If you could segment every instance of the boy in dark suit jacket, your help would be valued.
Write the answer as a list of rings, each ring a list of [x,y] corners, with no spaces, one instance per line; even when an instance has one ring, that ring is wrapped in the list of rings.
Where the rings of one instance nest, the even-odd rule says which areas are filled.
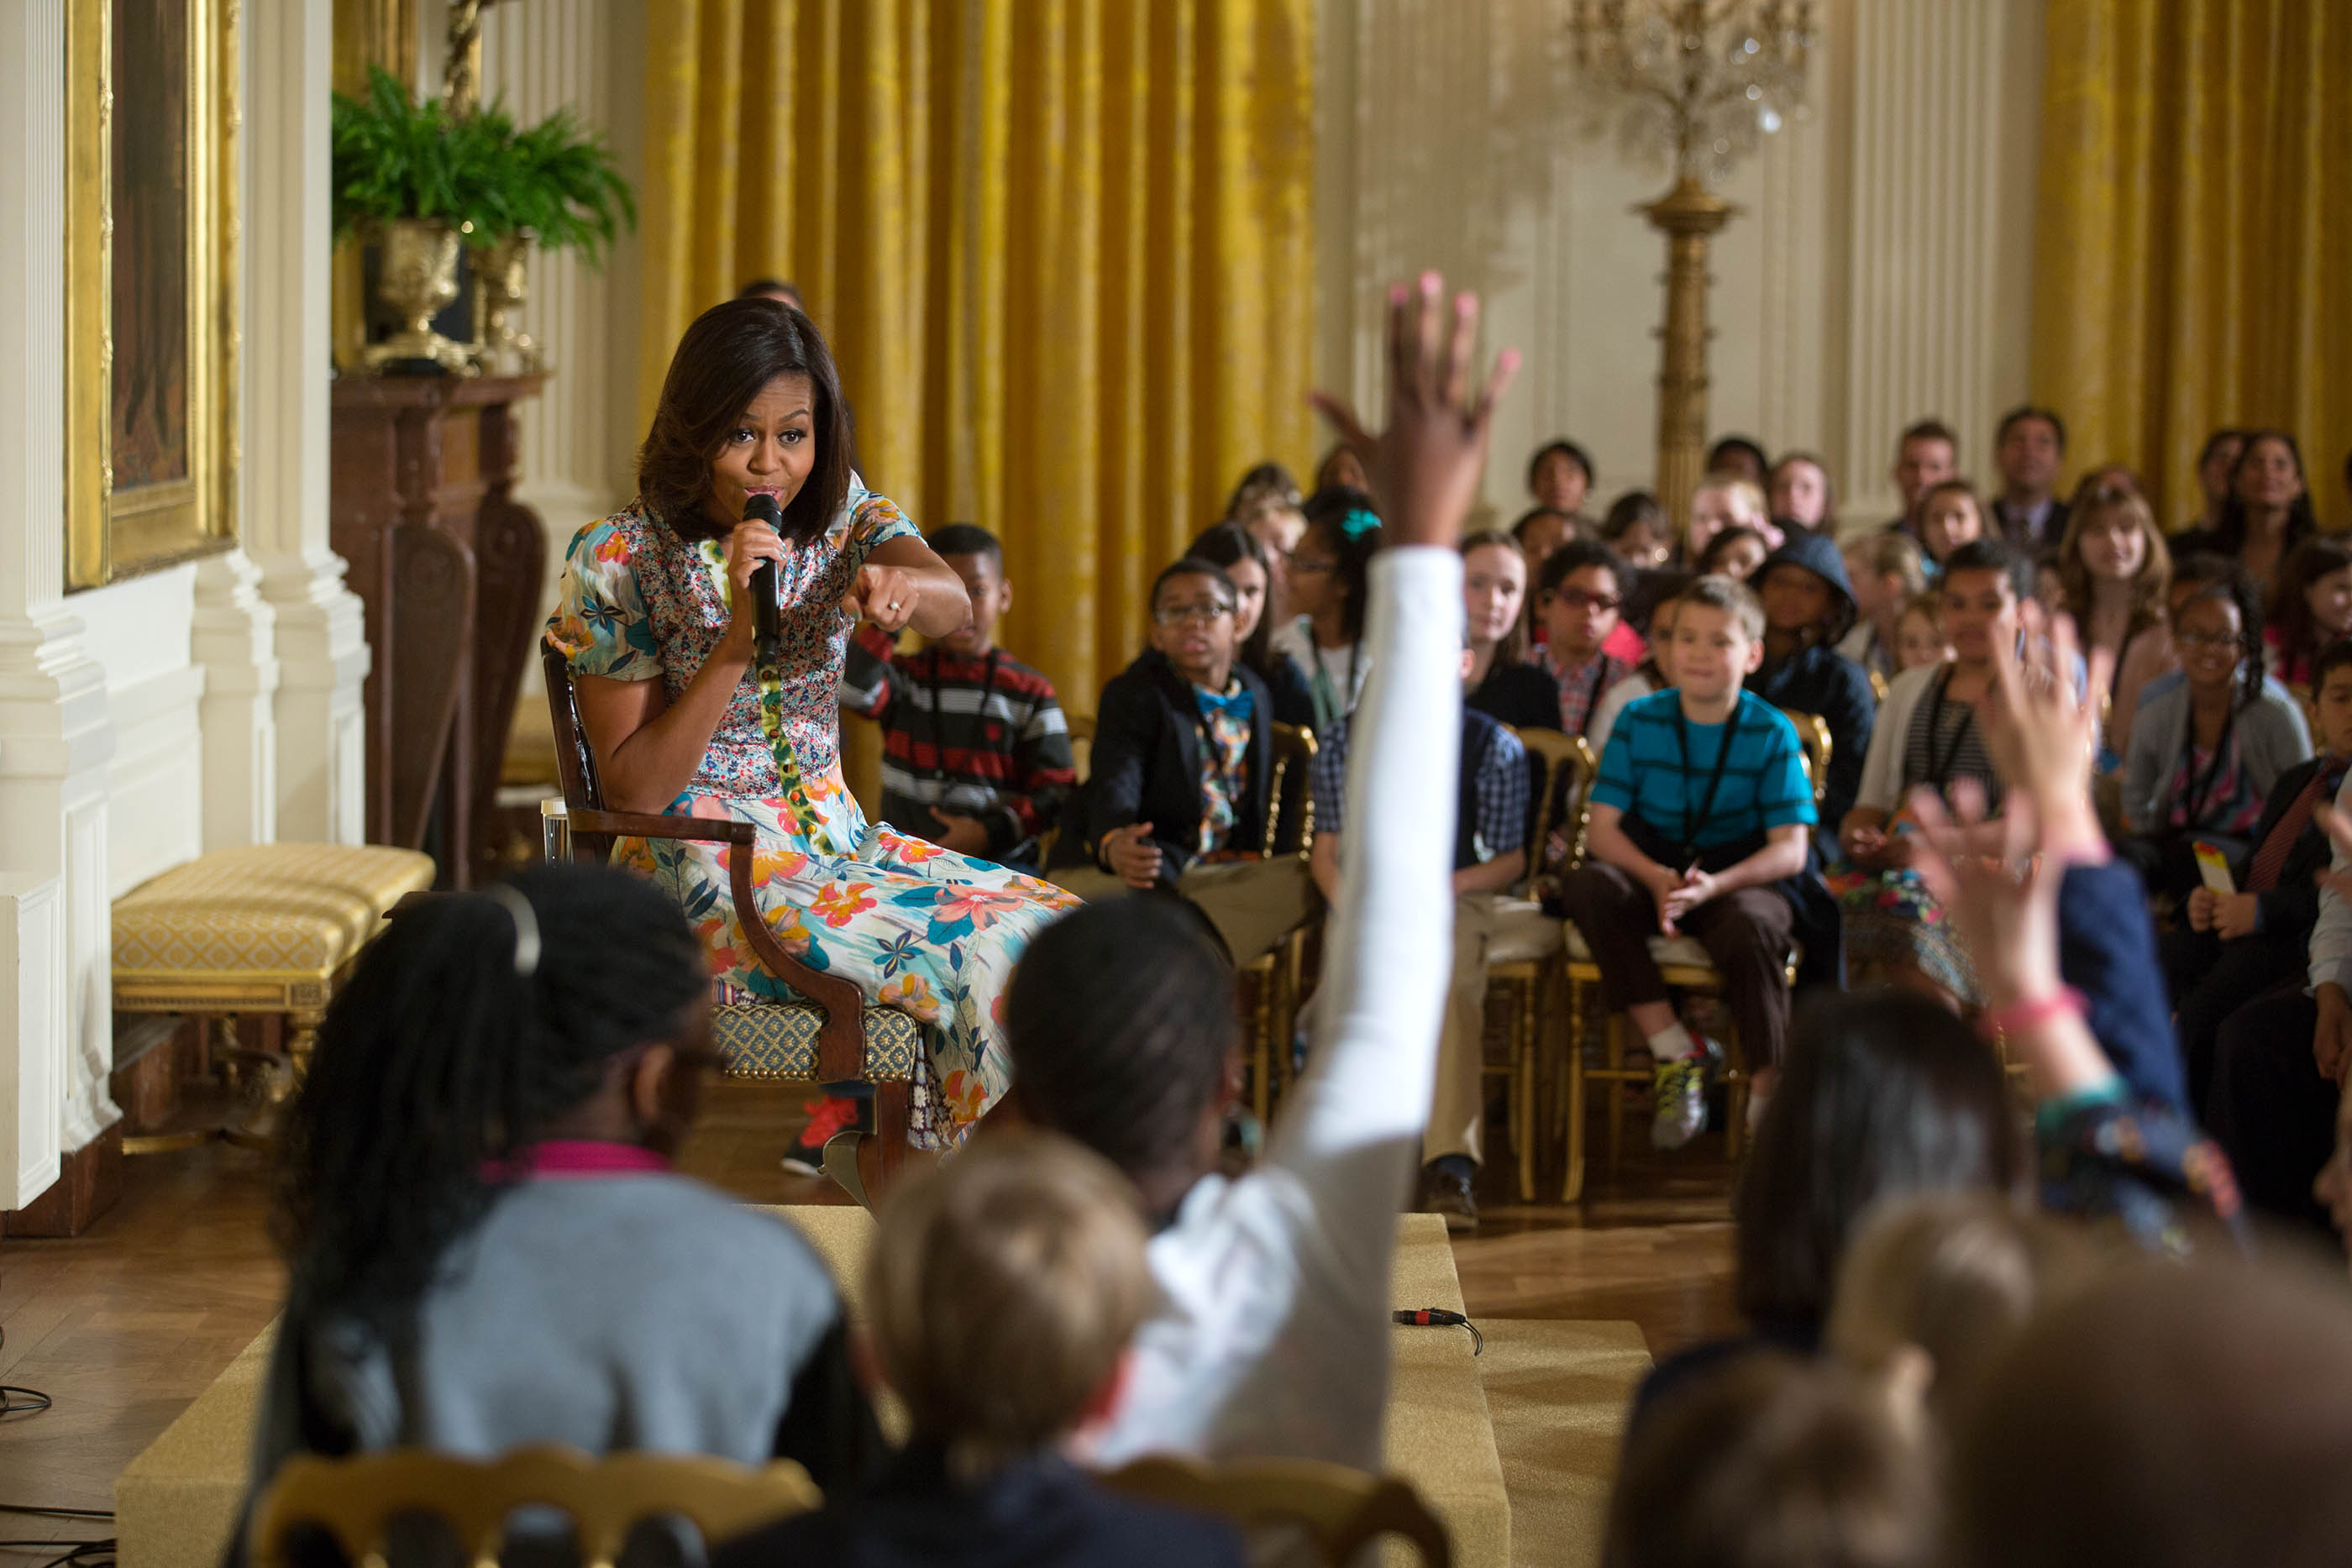
[[[1055,852],[1051,880],[1087,899],[1152,891],[1181,896],[1213,926],[1235,965],[1246,965],[1271,949],[1310,913],[1309,877],[1296,854],[1262,855],[1270,802],[1272,700],[1265,684],[1239,662],[1234,587],[1222,568],[1189,558],[1163,570],[1153,589],[1151,647],[1106,686],[1101,696],[1089,782]]]
[[[713,1568],[989,1568],[1017,1563],[1040,1568],[1240,1568],[1244,1559],[1239,1532],[1219,1520],[1122,1496],[1088,1479],[1071,1460],[1087,1457],[1090,1434],[1118,1406],[1126,1385],[1129,1341],[1156,1301],[1139,1206],[1126,1177],[1098,1155],[1055,1134],[1017,1129],[975,1141],[952,1164],[908,1186],[884,1208],[866,1269],[871,1367],[905,1403],[910,1442],[872,1485],[737,1539],[712,1555]]]

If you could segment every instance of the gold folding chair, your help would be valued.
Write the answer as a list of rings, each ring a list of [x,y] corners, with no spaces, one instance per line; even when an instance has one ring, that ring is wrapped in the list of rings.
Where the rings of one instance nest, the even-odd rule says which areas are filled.
[[[1538,1092],[1547,999],[1561,988],[1563,977],[1559,918],[1539,916],[1549,927],[1541,955],[1489,962],[1488,990],[1507,989],[1511,993],[1512,1021],[1507,1062],[1483,1064],[1483,1076],[1507,1078],[1507,1119],[1518,1167],[1520,1201],[1532,1202],[1535,1193]],[[1528,875],[1521,889],[1528,899],[1534,898],[1545,842],[1563,817],[1581,811],[1595,764],[1587,741],[1551,729],[1532,728],[1513,732],[1538,760],[1537,809],[1528,850]]]
[[[288,1533],[298,1523],[317,1526],[332,1535],[347,1562],[381,1567],[386,1561],[389,1529],[402,1516],[430,1515],[446,1522],[471,1563],[496,1568],[512,1512],[524,1506],[548,1506],[570,1517],[585,1568],[612,1568],[634,1528],[651,1518],[677,1516],[693,1525],[707,1545],[819,1505],[821,1495],[801,1465],[779,1460],[757,1470],[706,1456],[625,1453],[597,1458],[562,1445],[534,1445],[485,1461],[417,1449],[394,1449],[339,1459],[304,1454],[287,1460],[257,1505],[250,1542],[256,1568],[289,1568]]]
[[[1276,948],[1242,967],[1254,980],[1251,1061],[1252,1111],[1262,1126],[1268,1123],[1280,1090],[1288,1086],[1307,938],[1311,919],[1289,934]],[[1304,865],[1311,854],[1314,832],[1313,800],[1309,777],[1318,745],[1310,730],[1277,722],[1271,726],[1269,806],[1260,852],[1265,860],[1294,852]],[[1296,822],[1296,834],[1286,831]]]
[[[1393,1476],[1370,1475],[1329,1463],[1301,1459],[1246,1459],[1212,1467],[1171,1457],[1140,1459],[1099,1478],[1108,1487],[1131,1496],[1222,1518],[1249,1534],[1303,1534],[1317,1563],[1326,1568],[1347,1568],[1370,1543],[1393,1534],[1415,1548],[1426,1568],[1450,1568],[1451,1545],[1443,1524],[1409,1483]]]

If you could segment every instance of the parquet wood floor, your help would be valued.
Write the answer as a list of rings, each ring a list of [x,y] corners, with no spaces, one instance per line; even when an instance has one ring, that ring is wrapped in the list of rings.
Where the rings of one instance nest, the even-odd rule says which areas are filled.
[[[39,1387],[57,1402],[49,1412],[0,1418],[0,1502],[110,1509],[112,1479],[278,1312],[284,1274],[267,1236],[268,1172],[263,1155],[215,1145],[130,1161],[122,1203],[87,1236],[69,1241],[0,1240],[0,1382]],[[1732,1327],[1727,1172],[1714,1148],[1689,1150],[1671,1163],[1631,1159],[1622,1183],[1597,1186],[1580,1209],[1506,1202],[1508,1169],[1493,1167],[1483,1228],[1455,1247],[1469,1310],[1476,1316],[1628,1319],[1639,1323],[1655,1354]],[[776,1163],[808,1092],[801,1085],[713,1084],[685,1167],[753,1202],[802,1203],[839,1200],[830,1183],[784,1175]],[[75,1522],[0,1518],[0,1539],[72,1540],[106,1532]]]

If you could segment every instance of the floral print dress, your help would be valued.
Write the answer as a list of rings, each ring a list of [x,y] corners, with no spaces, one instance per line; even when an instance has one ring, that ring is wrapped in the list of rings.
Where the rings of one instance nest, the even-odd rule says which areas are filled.
[[[751,821],[760,831],[752,869],[760,915],[787,951],[816,969],[854,980],[871,1000],[908,1011],[925,1026],[929,1059],[916,1077],[914,1141],[924,1147],[957,1143],[1010,1083],[1001,1015],[1013,966],[1029,939],[1079,900],[1046,883],[868,822],[841,775],[837,691],[854,616],[839,608],[870,552],[916,529],[890,501],[855,486],[823,538],[792,546],[778,572],[784,653],[772,669],[747,671],[690,783],[669,811]],[[571,545],[550,632],[575,674],[629,681],[660,679],[674,704],[719,643],[730,618],[717,547],[686,540],[641,503],[581,530]],[[785,984],[764,971],[744,940],[730,894],[726,845],[623,839],[613,858],[670,888],[700,937],[723,1000],[796,998]]]

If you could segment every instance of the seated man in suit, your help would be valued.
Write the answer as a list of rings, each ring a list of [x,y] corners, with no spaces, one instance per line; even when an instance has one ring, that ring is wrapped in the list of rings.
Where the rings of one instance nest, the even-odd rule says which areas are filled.
[[[1528,753],[1511,728],[1466,706],[1463,711],[1452,889],[1455,907],[1453,972],[1431,1117],[1423,1134],[1418,1208],[1445,1216],[1449,1230],[1468,1231],[1477,1225],[1472,1180],[1483,1158],[1485,1004],[1490,967],[1494,962],[1547,956],[1559,947],[1559,926],[1532,903],[1508,898],[1507,890],[1526,873],[1530,786]],[[1311,861],[1314,880],[1330,904],[1339,903],[1349,732],[1344,719],[1319,745],[1311,772],[1317,831]],[[1465,648],[1463,659],[1465,681],[1473,654]]]
[[[1181,897],[1201,915],[1237,966],[1246,966],[1270,950],[1310,914],[1310,881],[1296,855],[1260,857],[1272,797],[1272,700],[1265,682],[1238,660],[1237,593],[1223,569],[1189,558],[1163,570],[1153,590],[1151,647],[1106,686],[1101,696],[1090,779],[1055,852],[1051,879],[1086,899],[1155,891]]]

